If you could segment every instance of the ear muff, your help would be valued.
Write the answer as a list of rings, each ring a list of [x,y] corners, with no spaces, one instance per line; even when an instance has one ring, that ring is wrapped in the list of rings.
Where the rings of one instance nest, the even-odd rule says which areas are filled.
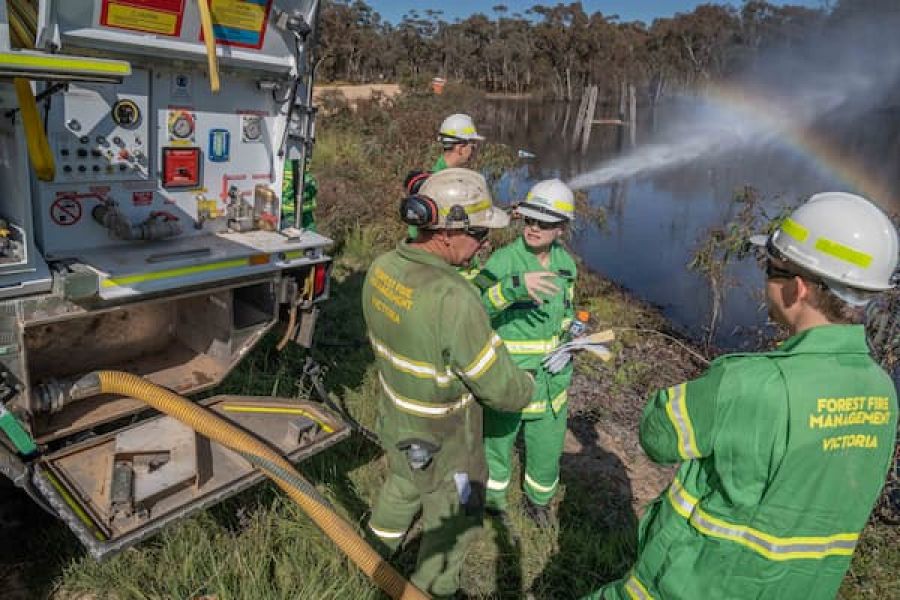
[[[404,198],[401,202],[399,211],[401,219],[406,223],[417,227],[423,227],[436,226],[439,221],[439,209],[435,202],[429,197],[419,194],[414,194]]]
[[[420,188],[432,173],[428,171],[413,170],[408,173],[403,184],[406,191],[407,195],[413,195],[418,194]]]

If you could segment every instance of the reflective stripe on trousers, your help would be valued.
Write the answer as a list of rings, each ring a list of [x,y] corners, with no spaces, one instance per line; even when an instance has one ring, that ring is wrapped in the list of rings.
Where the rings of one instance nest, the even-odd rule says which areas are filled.
[[[670,486],[667,495],[671,504],[676,512],[687,520],[697,530],[711,537],[730,540],[746,547],[770,560],[780,561],[799,559],[820,559],[834,555],[851,556],[854,550],[860,534],[840,533],[829,536],[777,537],[749,527],[730,523],[707,513],[699,505],[698,500],[685,490],[680,481],[676,477]]]
[[[519,354],[530,355],[541,354],[545,354],[553,350],[558,345],[558,337],[554,336],[552,339],[540,340],[504,340],[504,343],[510,353],[514,355]]]
[[[382,529],[377,528],[370,523],[369,528],[374,534],[381,538],[386,539],[397,539],[401,538],[405,535],[406,531],[394,531]]]

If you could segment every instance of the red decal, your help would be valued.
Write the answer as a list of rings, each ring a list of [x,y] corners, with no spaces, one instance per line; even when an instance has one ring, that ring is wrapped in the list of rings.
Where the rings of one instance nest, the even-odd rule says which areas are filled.
[[[132,201],[133,205],[138,206],[147,206],[152,204],[154,195],[152,191],[141,191],[137,192],[133,192],[132,197]]]

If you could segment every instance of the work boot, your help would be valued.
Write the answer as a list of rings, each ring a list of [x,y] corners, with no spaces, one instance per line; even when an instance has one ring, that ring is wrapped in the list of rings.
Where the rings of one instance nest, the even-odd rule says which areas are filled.
[[[534,503],[526,497],[525,502],[525,514],[541,529],[547,529],[551,527],[552,523],[552,514],[549,506],[539,505]]]

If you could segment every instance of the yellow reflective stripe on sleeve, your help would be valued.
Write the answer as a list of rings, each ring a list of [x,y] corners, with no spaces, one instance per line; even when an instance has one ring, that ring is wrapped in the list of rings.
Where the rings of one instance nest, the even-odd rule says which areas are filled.
[[[480,268],[475,267],[468,269],[461,269],[457,272],[465,279],[470,282],[476,278],[480,272]]]
[[[678,385],[668,389],[667,394],[666,412],[676,432],[678,451],[681,458],[687,460],[701,457],[698,449],[693,428],[689,416],[686,404],[686,382]]]
[[[559,411],[567,402],[567,390],[565,390],[552,399],[551,403],[554,413]]]
[[[632,573],[626,581],[625,586],[625,590],[631,600],[654,600],[653,596],[648,591],[644,585],[638,580],[636,576]]]
[[[698,499],[686,491],[678,479],[674,478],[668,490],[667,495],[673,507],[679,515],[686,519],[690,519],[694,509],[698,502]]]
[[[492,207],[492,201],[489,199],[483,199],[475,203],[463,206],[464,211],[469,215],[487,210]],[[449,214],[451,209],[449,208],[440,208],[439,211],[440,215],[445,216]]]
[[[555,335],[552,339],[546,340],[504,340],[504,343],[511,354],[545,354],[553,350],[558,345],[558,339]]]
[[[546,404],[547,404],[545,400],[541,400],[537,401],[534,401],[528,404],[521,412],[526,413],[543,413],[546,409]]]
[[[780,226],[780,229],[789,236],[800,242],[805,242],[809,235],[809,230],[790,218],[786,218]]]
[[[493,333],[485,346],[473,362],[461,373],[470,379],[476,379],[486,372],[493,364],[496,360],[497,356],[496,350],[503,342],[496,333]]]
[[[181,277],[222,269],[242,267],[251,265],[250,258],[234,259],[201,265],[169,269],[152,272],[129,275],[105,279],[100,283],[103,288],[113,287],[119,287],[165,279]]]
[[[387,361],[398,370],[418,378],[427,379],[433,379],[439,387],[448,387],[456,377],[448,367],[444,372],[439,372],[434,365],[426,362],[418,361],[412,359],[401,355],[391,350],[387,345],[370,335],[370,341],[376,353]]]
[[[536,491],[546,493],[550,493],[555,490],[559,480],[558,478],[549,486],[544,486],[534,481],[527,472],[524,477],[525,483]]]
[[[385,539],[397,539],[401,538],[405,535],[406,531],[399,531],[377,528],[370,523],[368,528],[379,537]]]
[[[502,283],[498,283],[488,289],[488,297],[491,303],[495,308],[500,309],[507,307],[510,303],[505,297],[502,292]]]
[[[848,263],[864,269],[868,269],[874,259],[871,255],[857,250],[833,240],[826,238],[819,238],[814,247],[821,252]]]
[[[506,490],[511,480],[500,481],[492,479],[489,479],[487,483],[487,488],[491,490],[500,491]]]
[[[437,418],[444,417],[466,406],[474,400],[473,394],[465,394],[457,401],[449,403],[429,403],[411,399],[401,395],[387,385],[381,373],[379,373],[379,379],[385,392],[388,397],[399,410],[416,416],[430,418]]]
[[[572,318],[566,318],[562,320],[561,325],[561,330],[563,331],[567,331],[571,325],[571,324],[573,320]]]
[[[680,482],[674,478],[667,494],[671,504],[677,513],[688,520],[695,529],[709,536],[729,540],[744,546],[770,560],[779,561],[802,559],[822,559],[828,556],[851,556],[857,543],[859,535],[855,533],[842,533],[826,536],[777,537],[753,528],[728,522],[709,514],[698,505],[698,500],[686,491]]]

